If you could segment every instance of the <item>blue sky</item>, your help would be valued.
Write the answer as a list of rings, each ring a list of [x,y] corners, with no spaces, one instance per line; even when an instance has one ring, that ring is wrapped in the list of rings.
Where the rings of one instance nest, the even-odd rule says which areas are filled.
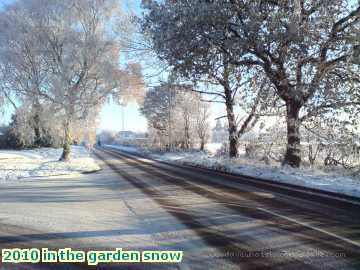
[[[124,114],[122,114],[122,107],[113,102],[109,101],[103,108],[100,114],[100,121],[99,130],[105,130],[103,129],[109,130],[120,131],[122,128],[122,115],[124,115],[124,126],[125,130],[140,131],[146,131],[147,127],[147,123],[145,117],[141,116],[138,110],[139,106],[135,104],[131,104],[127,105],[124,109]],[[138,15],[140,12],[140,4],[141,0],[134,0],[132,1],[126,1],[131,8],[135,9],[135,11]]]
[[[109,130],[120,131],[122,128],[122,108],[118,105],[110,101],[109,103],[104,106],[100,114],[100,121],[99,130]],[[140,115],[137,105],[133,104],[124,107],[124,130],[138,131],[142,132],[146,131],[147,125],[146,119]]]

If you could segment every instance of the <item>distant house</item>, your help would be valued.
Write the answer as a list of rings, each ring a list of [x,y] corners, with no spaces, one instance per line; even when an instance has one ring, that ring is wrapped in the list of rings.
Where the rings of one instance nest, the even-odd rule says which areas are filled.
[[[218,119],[215,126],[212,130],[212,142],[215,143],[222,143],[227,141],[228,139],[228,134],[227,127],[221,123],[220,119]]]
[[[121,140],[129,140],[136,139],[140,136],[136,133],[131,131],[121,131],[117,133],[116,138],[116,139]]]
[[[119,144],[138,144],[144,142],[146,139],[146,135],[145,133],[141,133],[130,131],[121,131],[117,133],[115,137],[115,142]]]
[[[229,134],[228,131],[228,127],[226,123],[223,124],[219,119],[218,119],[215,126],[212,130],[212,142],[215,143],[223,143],[228,141]],[[247,132],[241,136],[241,141],[246,142],[251,142],[259,139],[259,133],[254,131],[249,131]]]

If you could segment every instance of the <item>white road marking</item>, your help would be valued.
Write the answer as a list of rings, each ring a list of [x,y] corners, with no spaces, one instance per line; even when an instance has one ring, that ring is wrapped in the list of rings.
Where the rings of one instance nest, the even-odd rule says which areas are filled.
[[[322,233],[335,238],[352,245],[357,247],[360,248],[360,243],[333,233],[311,225],[304,222],[299,221],[295,219],[291,218],[281,215],[269,210],[262,208],[257,208],[257,210],[259,210],[274,216],[279,217],[286,220],[300,225],[305,227]]]

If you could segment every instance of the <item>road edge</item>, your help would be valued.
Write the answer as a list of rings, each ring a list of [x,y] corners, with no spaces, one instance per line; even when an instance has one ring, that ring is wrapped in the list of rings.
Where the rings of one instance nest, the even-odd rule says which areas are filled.
[[[175,161],[174,162],[161,160],[155,158],[150,155],[147,155],[143,153],[136,153],[128,151],[122,150],[108,146],[99,148],[97,146],[96,149],[100,150],[102,148],[114,151],[121,154],[122,153],[133,156],[149,160],[150,161],[154,161],[170,166],[186,169],[201,170],[208,173],[215,173],[220,176],[224,176],[240,181],[244,184],[247,184],[255,186],[264,185],[278,188],[283,190],[301,193],[311,196],[318,196],[348,204],[360,207],[360,198],[344,194],[307,187],[286,183],[274,181],[270,179],[258,178],[250,176],[215,169],[202,166],[198,166],[180,163]]]

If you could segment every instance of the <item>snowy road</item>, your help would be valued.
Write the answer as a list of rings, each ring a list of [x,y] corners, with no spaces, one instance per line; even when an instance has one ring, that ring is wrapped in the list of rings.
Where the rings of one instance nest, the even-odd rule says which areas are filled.
[[[53,249],[68,247],[84,250],[109,250],[121,247],[126,250],[184,250],[184,261],[180,264],[156,265],[156,269],[343,269],[360,269],[360,206],[314,196],[285,193],[237,182],[217,174],[212,175],[202,170],[184,169],[109,151],[96,150],[103,171],[75,178],[41,179],[1,184],[0,211],[0,248],[27,247],[46,247]],[[126,269],[148,269],[148,265],[126,265]],[[118,269],[119,265],[101,265],[97,269]],[[54,265],[39,265],[30,269],[54,269]],[[20,269],[16,266],[2,264],[0,269]],[[87,265],[78,265],[74,268],[87,269]],[[58,265],[59,269],[68,269],[68,265]]]

